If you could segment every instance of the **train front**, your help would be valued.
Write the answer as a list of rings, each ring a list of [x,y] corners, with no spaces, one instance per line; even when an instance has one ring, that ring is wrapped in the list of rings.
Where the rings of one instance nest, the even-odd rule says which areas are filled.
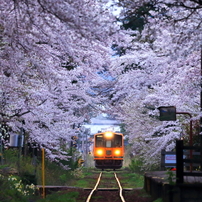
[[[123,161],[124,151],[124,147],[123,134],[121,133],[108,132],[110,131],[106,132],[104,132],[95,134],[94,137],[94,155],[95,167],[98,168],[104,169],[107,168],[114,169],[118,169],[122,167]]]

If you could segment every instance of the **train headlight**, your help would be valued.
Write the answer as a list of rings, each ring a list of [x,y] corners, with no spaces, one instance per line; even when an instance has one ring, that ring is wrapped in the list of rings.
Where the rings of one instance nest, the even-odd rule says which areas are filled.
[[[113,138],[113,133],[111,132],[105,132],[104,134],[105,138],[109,139]]]
[[[96,151],[97,155],[102,156],[103,154],[103,150],[101,149],[99,149]]]
[[[120,155],[121,153],[121,151],[117,149],[117,150],[114,151],[115,156],[116,155]]]

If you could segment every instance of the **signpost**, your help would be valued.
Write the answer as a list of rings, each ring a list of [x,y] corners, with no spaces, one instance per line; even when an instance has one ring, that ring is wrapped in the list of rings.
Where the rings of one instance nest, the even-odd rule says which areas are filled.
[[[176,164],[176,155],[174,154],[166,154],[165,157],[165,164]]]
[[[160,121],[176,121],[176,107],[172,106],[162,106],[158,108],[160,112]]]
[[[192,115],[190,113],[186,112],[176,112],[176,107],[174,106],[162,106],[158,108],[160,112],[160,120],[163,121],[176,121],[176,114],[181,114],[188,115],[190,118],[190,128],[189,141],[189,145],[192,146],[193,144],[193,140],[192,123],[192,119],[191,121]],[[192,150],[190,150],[190,158],[192,158]],[[192,173],[192,163],[190,163],[190,169]]]

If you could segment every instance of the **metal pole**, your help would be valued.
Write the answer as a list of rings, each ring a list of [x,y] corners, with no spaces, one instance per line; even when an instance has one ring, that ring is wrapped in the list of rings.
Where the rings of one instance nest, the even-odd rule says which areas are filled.
[[[192,146],[193,144],[193,139],[192,124],[192,119],[191,121],[192,115],[190,113],[186,112],[176,112],[176,114],[183,114],[191,116],[190,117],[190,127],[189,142],[189,146]],[[190,159],[192,159],[192,158],[193,154],[192,156],[193,152],[194,151],[190,150]],[[193,167],[191,162],[190,165],[190,172],[192,172],[192,167]]]

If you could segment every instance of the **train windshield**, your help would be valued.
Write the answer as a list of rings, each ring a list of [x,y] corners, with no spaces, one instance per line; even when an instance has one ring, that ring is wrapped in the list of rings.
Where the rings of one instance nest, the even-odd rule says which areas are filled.
[[[103,135],[104,134],[99,134],[101,135],[97,135],[95,138],[95,146],[98,147],[105,147],[109,148],[114,147],[122,147],[122,136],[117,134],[115,134],[113,139],[111,140],[106,140]]]
[[[122,136],[117,134],[115,134],[114,143],[114,147],[122,147]]]
[[[104,140],[103,135],[97,135],[96,138],[96,142],[95,140],[96,145],[94,146],[99,147],[103,147],[104,145]]]

